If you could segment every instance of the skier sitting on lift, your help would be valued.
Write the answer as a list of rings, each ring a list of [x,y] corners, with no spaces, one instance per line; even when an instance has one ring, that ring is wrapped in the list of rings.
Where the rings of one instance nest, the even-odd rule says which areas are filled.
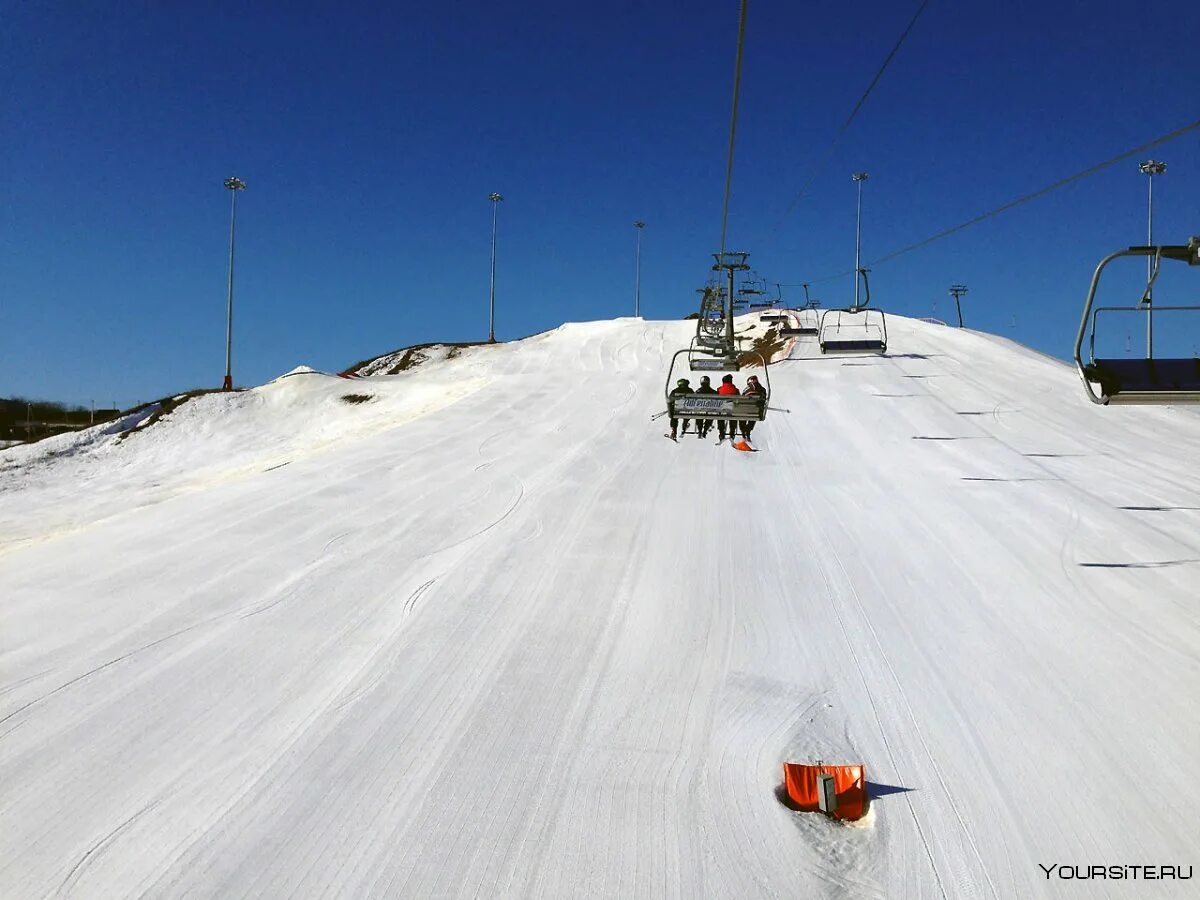
[[[720,395],[738,395],[741,393],[734,384],[732,375],[727,374],[722,377],[722,383],[717,392]],[[722,419],[718,421],[718,431],[720,440],[724,440],[726,435],[726,427],[728,422],[729,437],[732,438],[736,435],[736,420],[728,420]]]
[[[668,394],[669,398],[674,398],[678,396],[689,395],[693,394],[689,380],[685,378],[682,378],[677,381],[677,386]],[[671,430],[670,437],[673,441],[677,439],[677,427],[678,419],[672,416],[670,420],[670,424]],[[689,420],[683,419],[683,431],[686,435]]]
[[[751,375],[748,379],[743,395],[764,398],[761,402],[765,403],[766,393],[765,389],[760,384],[756,376]],[[744,420],[740,422],[742,436],[748,439],[756,423],[756,420]]]
[[[718,393],[711,385],[709,376],[702,376],[699,387],[694,392],[699,395],[715,395]],[[696,419],[698,437],[703,438],[711,431],[712,423],[712,419]]]

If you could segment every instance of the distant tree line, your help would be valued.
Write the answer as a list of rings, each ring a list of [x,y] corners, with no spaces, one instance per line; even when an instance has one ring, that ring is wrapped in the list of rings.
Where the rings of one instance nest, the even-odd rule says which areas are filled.
[[[93,413],[89,407],[16,397],[0,399],[0,440],[32,440],[51,435],[88,426],[93,422]],[[95,409],[94,423],[101,423],[115,418],[121,413],[114,409]]]

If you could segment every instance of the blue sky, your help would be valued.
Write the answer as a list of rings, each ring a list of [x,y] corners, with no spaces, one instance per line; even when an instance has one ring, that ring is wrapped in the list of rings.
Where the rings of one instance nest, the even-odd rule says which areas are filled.
[[[239,385],[260,383],[303,362],[330,371],[393,348],[424,341],[486,338],[491,190],[505,194],[500,213],[497,334],[506,340],[578,320],[632,313],[634,218],[644,219],[642,298],[647,317],[676,318],[690,312],[717,244],[738,2],[534,3],[310,4],[20,4],[8,9],[0,47],[0,394],[126,406],[184,388],[220,385],[223,369],[229,174],[249,183],[239,202],[234,377]],[[765,276],[784,283],[818,279],[853,266],[855,169],[871,172],[864,199],[864,259],[871,260],[1200,117],[1198,31],[1165,3],[933,0],[831,160],[818,168],[833,136],[917,6],[916,2],[751,0],[729,234]],[[1143,239],[1145,180],[1133,160],[874,270],[871,288],[880,305],[899,313],[950,316],[949,284],[966,282],[966,322],[1066,357],[1093,266],[1109,250]],[[1152,152],[1170,167],[1156,188],[1156,232],[1170,241],[1200,232],[1200,130]],[[851,297],[848,276],[813,291],[829,303]],[[786,219],[783,213],[814,170],[813,190]],[[1196,290],[1183,272],[1161,287]]]

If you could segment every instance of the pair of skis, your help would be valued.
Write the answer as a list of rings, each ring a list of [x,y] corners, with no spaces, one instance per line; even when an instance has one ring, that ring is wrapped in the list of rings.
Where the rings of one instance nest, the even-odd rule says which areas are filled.
[[[735,434],[727,437],[720,437],[716,443],[716,447],[722,445],[726,440],[730,440],[733,449],[745,452],[759,452],[749,442],[748,438],[744,437],[737,441]],[[677,443],[679,442],[678,437],[668,433],[664,433],[664,437]]]
[[[679,437],[670,433],[664,433],[664,437],[678,443]],[[683,435],[688,435],[690,432],[683,432]],[[699,433],[691,432],[697,434]]]

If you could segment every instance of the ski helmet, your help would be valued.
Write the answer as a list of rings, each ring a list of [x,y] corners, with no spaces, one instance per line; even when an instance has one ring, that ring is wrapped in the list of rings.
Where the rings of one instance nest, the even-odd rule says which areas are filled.
[[[722,377],[722,383],[733,383],[733,375],[727,374]]]
[[[685,378],[681,378],[677,380],[677,387],[685,387],[690,385],[689,380]]]
[[[710,385],[710,376],[702,376],[700,380],[701,385]]]

